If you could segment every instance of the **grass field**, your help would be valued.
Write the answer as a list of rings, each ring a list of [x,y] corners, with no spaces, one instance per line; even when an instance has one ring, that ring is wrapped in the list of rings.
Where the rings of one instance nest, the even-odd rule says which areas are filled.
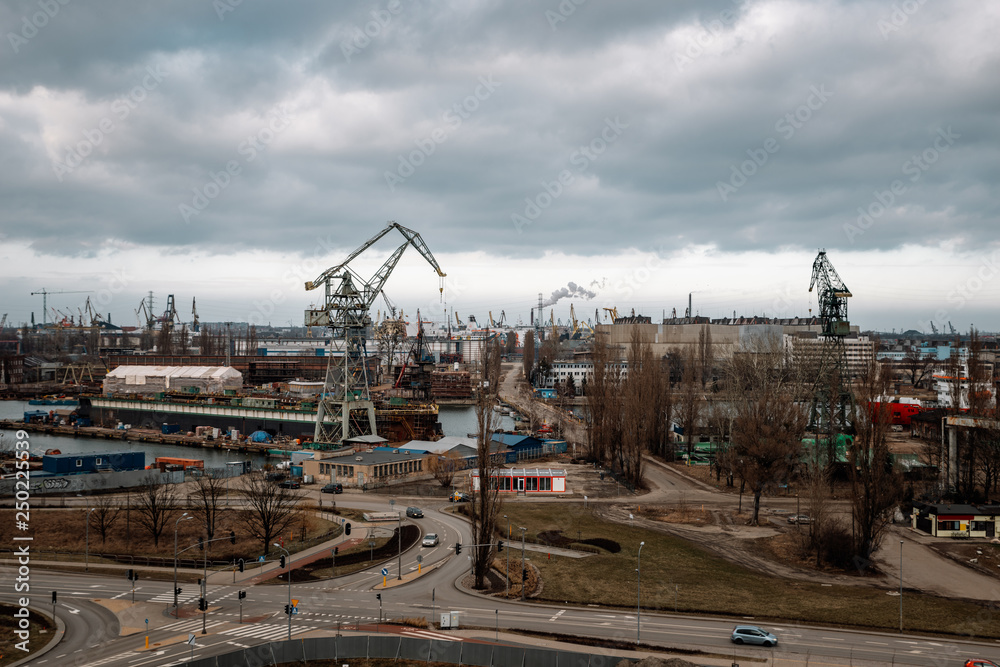
[[[773,620],[805,621],[829,625],[899,630],[899,597],[887,594],[895,589],[863,586],[826,585],[786,580],[755,572],[729,562],[697,546],[674,537],[649,530],[607,522],[576,506],[549,504],[511,504],[503,509],[513,522],[511,547],[519,557],[519,526],[525,527],[528,540],[536,539],[541,532],[559,530],[571,540],[601,538],[611,539],[622,545],[619,554],[605,553],[581,559],[562,558],[529,552],[530,561],[540,570],[545,587],[538,599],[550,602],[609,605],[635,609],[637,588],[637,556],[640,542],[645,542],[641,555],[642,609],[674,611],[692,612]],[[904,629],[908,631],[943,633],[972,637],[1000,637],[1000,607],[948,599],[903,590]]]

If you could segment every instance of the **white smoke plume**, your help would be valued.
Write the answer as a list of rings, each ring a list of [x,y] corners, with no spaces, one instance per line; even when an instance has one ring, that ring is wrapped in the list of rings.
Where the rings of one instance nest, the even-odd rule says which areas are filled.
[[[572,282],[568,282],[567,286],[553,291],[549,298],[543,303],[543,307],[547,307],[555,305],[560,299],[568,297],[575,297],[587,300],[593,299],[598,294]]]

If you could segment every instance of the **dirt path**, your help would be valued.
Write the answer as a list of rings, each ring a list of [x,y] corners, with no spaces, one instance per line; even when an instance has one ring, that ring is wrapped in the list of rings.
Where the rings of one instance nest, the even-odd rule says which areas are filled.
[[[877,557],[889,583],[898,582],[900,566],[900,543],[902,539],[903,573],[903,587],[937,593],[944,596],[995,601],[1000,599],[1000,580],[983,574],[939,554],[928,546],[929,539],[907,528],[894,527],[883,541]]]

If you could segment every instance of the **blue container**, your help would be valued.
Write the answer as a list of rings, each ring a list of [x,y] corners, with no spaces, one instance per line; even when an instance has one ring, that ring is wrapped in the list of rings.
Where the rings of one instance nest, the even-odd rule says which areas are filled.
[[[180,432],[180,426],[177,424],[171,424],[163,423],[161,429],[162,434],[175,434]]]

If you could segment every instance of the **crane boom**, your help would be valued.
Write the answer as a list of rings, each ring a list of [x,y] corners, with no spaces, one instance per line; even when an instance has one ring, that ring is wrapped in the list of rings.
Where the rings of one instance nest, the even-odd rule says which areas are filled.
[[[846,336],[849,332],[849,324],[847,316],[847,298],[853,296],[827,257],[825,250],[820,250],[813,264],[812,273],[809,289],[810,293],[817,286],[820,315],[824,322],[824,335],[833,336]]]

